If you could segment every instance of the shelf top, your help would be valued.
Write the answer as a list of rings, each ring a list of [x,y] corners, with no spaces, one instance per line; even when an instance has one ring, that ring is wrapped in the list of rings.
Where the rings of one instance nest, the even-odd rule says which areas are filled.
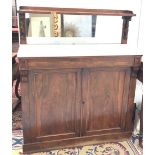
[[[47,14],[53,12],[55,12],[59,14],[59,13],[62,14],[73,14],[90,15],[98,15],[115,16],[135,16],[135,15],[132,11],[128,10],[122,10],[106,9],[97,9],[81,8],[66,8],[50,7],[40,7],[34,6],[36,7],[32,6],[20,6],[19,11],[17,12],[30,13],[43,13]]]
[[[135,47],[132,47],[126,44],[76,44],[72,45],[74,44],[50,45],[33,45],[23,44],[25,45],[20,45],[18,52],[18,56],[19,58],[26,57],[71,57],[90,56],[112,56],[131,55],[143,55],[142,52],[142,51]]]

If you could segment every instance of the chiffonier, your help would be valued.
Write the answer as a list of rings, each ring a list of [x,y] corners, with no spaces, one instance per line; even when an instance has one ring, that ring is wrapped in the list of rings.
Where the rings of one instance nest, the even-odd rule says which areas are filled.
[[[102,143],[104,141],[123,139],[131,136],[133,128],[134,110],[134,97],[137,73],[139,69],[141,61],[141,54],[136,53],[136,49],[130,48],[126,45],[127,41],[129,22],[134,15],[132,11],[124,10],[85,9],[65,8],[60,8],[26,7],[20,7],[19,13],[20,45],[18,53],[21,79],[23,123],[23,132],[24,140],[23,151],[26,153],[44,151],[51,149],[56,149]],[[41,45],[42,44],[27,44],[28,29],[25,13],[46,14],[51,14],[52,16],[58,14],[94,15],[118,16],[122,16],[123,18],[121,44],[105,44],[92,42],[67,43],[62,42],[63,39],[55,44],[54,43]],[[57,25],[54,26],[53,30],[56,30]],[[57,31],[54,31],[54,35],[58,34]],[[53,19],[57,21],[56,16]],[[92,27],[94,29],[94,23]]]
[[[124,55],[119,53],[127,52],[126,45],[119,46],[115,45],[106,47],[105,45],[46,45],[21,45],[18,54],[20,62],[21,83],[22,91],[23,128],[24,138],[24,144],[23,148],[25,152],[42,151],[48,149],[58,149],[60,148],[100,143],[106,140],[114,140],[128,138],[131,136],[133,128],[134,110],[134,96],[137,72],[139,68],[141,60],[141,55],[134,55],[126,53],[130,55]],[[108,54],[113,48],[114,54],[110,56]]]

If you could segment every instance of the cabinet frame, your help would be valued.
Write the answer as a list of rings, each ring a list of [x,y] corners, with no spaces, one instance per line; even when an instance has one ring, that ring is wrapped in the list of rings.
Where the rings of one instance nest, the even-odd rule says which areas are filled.
[[[62,148],[79,146],[95,144],[99,144],[105,141],[124,139],[131,137],[133,127],[132,116],[134,112],[133,103],[135,90],[136,78],[140,63],[141,55],[138,56],[111,56],[89,57],[78,57],[48,58],[19,58],[20,64],[21,79],[22,97],[23,122],[23,126],[24,142],[23,149],[24,153],[28,153],[42,151],[46,151],[51,149],[58,149]],[[78,118],[82,118],[81,120],[77,120],[79,127],[77,127],[76,132],[77,136],[73,137],[61,137],[52,140],[51,137],[42,137],[38,140],[36,140],[36,133],[38,132],[36,126],[36,122],[31,121],[31,127],[29,123],[32,119],[36,120],[37,115],[34,115],[32,110],[37,103],[34,103],[32,99],[32,93],[30,92],[32,84],[32,77],[31,73],[38,73],[51,72],[55,72],[55,71],[60,73],[65,71],[72,72],[77,71],[79,90],[79,104],[81,107],[80,114]],[[122,91],[128,90],[127,95],[124,99],[124,108],[122,108],[121,124],[123,130],[119,131],[115,130],[111,130],[110,132],[96,131],[93,133],[88,134],[84,116],[86,101],[86,94],[88,73],[90,71],[98,71],[100,70],[105,71],[110,70],[117,71],[124,71],[129,74],[125,80],[126,81],[124,87]],[[30,135],[33,133],[34,137]],[[127,116],[124,118],[125,114]]]

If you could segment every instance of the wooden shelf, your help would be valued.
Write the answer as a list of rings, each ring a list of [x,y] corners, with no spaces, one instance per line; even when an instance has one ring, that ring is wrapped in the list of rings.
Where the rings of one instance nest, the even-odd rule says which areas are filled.
[[[131,17],[136,15],[131,11],[127,10],[120,10],[104,9],[90,9],[74,8],[60,8],[44,7],[37,7],[25,6],[21,6],[19,11],[17,12],[30,13],[51,13],[52,11],[55,12],[62,14],[73,14],[94,15],[99,15],[116,16],[129,16]]]

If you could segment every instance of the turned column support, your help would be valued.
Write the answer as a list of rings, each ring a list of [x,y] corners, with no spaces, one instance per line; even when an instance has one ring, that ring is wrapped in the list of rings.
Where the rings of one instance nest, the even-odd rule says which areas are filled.
[[[25,17],[25,13],[21,12],[19,12],[19,23],[20,37],[20,44],[26,44],[26,24]]]
[[[127,44],[128,35],[129,21],[131,21],[131,16],[122,16],[123,22],[122,29],[122,33],[121,44]]]

